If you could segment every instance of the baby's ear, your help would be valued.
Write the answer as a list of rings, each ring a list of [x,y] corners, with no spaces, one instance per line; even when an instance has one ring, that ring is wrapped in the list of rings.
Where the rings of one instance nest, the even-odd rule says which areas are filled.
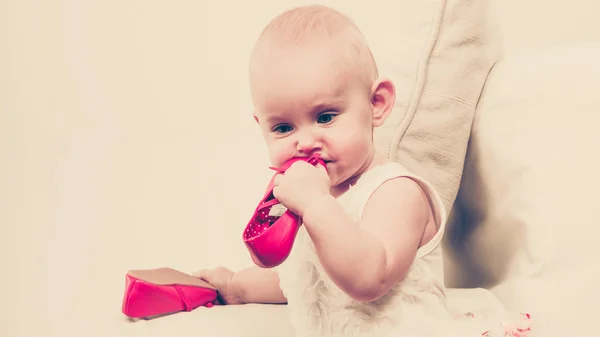
[[[379,78],[373,85],[371,93],[371,103],[373,111],[373,127],[378,127],[383,124],[391,112],[395,103],[395,88],[393,82],[386,78]]]

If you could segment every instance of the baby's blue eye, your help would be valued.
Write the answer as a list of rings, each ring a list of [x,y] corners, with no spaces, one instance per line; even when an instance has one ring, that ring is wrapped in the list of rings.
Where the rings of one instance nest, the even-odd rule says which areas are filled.
[[[288,125],[277,125],[273,130],[274,132],[281,133],[286,133],[291,131],[293,129]]]
[[[334,115],[332,114],[323,114],[318,117],[318,123],[328,123],[332,121]]]

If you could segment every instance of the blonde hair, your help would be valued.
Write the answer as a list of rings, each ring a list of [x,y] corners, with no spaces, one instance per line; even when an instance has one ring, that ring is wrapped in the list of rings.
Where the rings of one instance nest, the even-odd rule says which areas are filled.
[[[263,29],[255,45],[255,51],[259,48],[271,48],[302,47],[313,44],[323,43],[342,47],[338,55],[342,55],[339,66],[348,66],[357,72],[360,79],[370,86],[378,77],[378,70],[374,58],[366,40],[362,33],[351,19],[334,9],[320,5],[305,6],[293,8],[278,15]]]

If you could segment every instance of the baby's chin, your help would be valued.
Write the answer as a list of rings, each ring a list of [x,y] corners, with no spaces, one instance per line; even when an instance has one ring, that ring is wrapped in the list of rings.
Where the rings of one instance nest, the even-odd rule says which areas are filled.
[[[351,177],[349,175],[348,177],[344,176],[345,175],[340,176],[338,170],[336,170],[335,164],[331,163],[329,163],[325,166],[327,166],[328,175],[329,175],[331,182],[331,187],[334,188],[344,188],[344,185],[346,185]]]

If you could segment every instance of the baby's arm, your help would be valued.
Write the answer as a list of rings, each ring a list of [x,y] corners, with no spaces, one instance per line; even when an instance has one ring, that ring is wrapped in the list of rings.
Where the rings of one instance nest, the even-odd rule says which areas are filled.
[[[405,276],[415,256],[431,212],[429,201],[418,183],[409,178],[395,178],[384,183],[373,193],[363,212],[363,216],[357,227],[337,201],[330,195],[323,196],[303,213],[303,220],[323,267],[333,282],[352,298],[364,301],[373,301],[385,294],[393,285]]]
[[[236,272],[224,267],[218,267],[214,269],[205,269],[191,274],[202,279],[216,287],[219,293],[220,300],[226,304],[240,304],[253,303],[276,304],[285,304],[287,301],[282,292],[279,285],[279,277],[274,271],[253,266]]]
[[[286,305],[287,301],[279,285],[279,276],[275,271],[254,266],[239,271],[235,273],[231,280],[231,286],[238,293],[242,303],[284,304]]]

